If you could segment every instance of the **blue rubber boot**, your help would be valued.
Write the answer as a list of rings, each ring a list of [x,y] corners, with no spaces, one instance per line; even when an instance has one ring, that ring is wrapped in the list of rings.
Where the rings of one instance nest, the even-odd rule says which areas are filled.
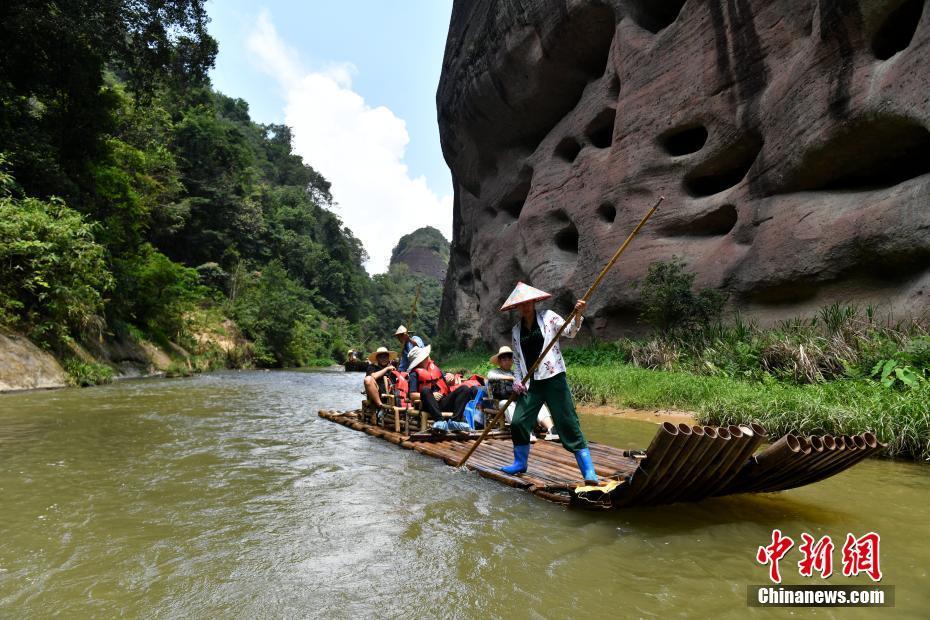
[[[527,472],[527,465],[530,448],[529,444],[524,445],[513,445],[514,458],[514,462],[510,465],[500,468],[503,472],[512,475]]]
[[[588,448],[583,448],[574,453],[578,466],[586,483],[593,485],[598,483],[598,478],[596,474],[593,462]]]

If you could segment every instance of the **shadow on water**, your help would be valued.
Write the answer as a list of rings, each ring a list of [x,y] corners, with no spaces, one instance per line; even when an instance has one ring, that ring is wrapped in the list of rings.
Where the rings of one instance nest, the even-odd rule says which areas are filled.
[[[796,499],[785,494],[766,495],[744,495],[711,499],[698,503],[636,508],[611,513],[611,517],[619,523],[635,528],[645,535],[661,533],[685,533],[713,526],[750,523],[770,528],[780,527],[786,521],[803,521],[811,526],[824,527],[843,522],[849,515],[837,510],[825,510],[822,505]]]

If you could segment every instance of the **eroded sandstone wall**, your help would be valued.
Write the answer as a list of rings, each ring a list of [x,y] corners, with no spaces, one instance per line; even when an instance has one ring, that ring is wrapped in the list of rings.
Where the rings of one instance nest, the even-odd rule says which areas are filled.
[[[22,336],[0,332],[0,393],[11,391],[34,389],[59,388],[67,385],[67,376],[55,358],[48,352],[44,351]]]
[[[606,338],[636,330],[636,293],[630,286],[652,262],[680,255],[698,275],[697,285],[722,288],[745,314],[768,321],[810,312],[833,301],[879,304],[897,315],[928,312],[930,285],[930,0],[455,0],[436,103],[444,155],[455,179],[454,234],[443,303],[443,321],[493,343],[504,337],[511,319],[496,311],[517,279],[554,292],[554,308],[567,311],[660,193],[668,200],[607,279],[592,303],[585,332]]]

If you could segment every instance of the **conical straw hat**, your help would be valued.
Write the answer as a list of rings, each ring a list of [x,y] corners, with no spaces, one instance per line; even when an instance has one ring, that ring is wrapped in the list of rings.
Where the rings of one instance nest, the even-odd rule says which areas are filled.
[[[523,303],[539,301],[550,298],[551,294],[545,292],[528,285],[521,281],[517,283],[516,287],[511,293],[500,309],[501,311],[510,310]]]

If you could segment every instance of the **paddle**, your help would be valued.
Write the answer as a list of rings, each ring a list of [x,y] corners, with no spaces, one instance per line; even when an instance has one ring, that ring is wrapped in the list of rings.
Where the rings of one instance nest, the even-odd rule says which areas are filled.
[[[581,299],[586,303],[596,289],[623,252],[664,200],[665,196],[660,196],[655,204],[633,230],[601,271],[599,275]],[[517,396],[514,392],[499,410],[493,421],[489,425],[487,422],[481,435],[469,449],[456,467],[463,466],[492,429],[496,426],[507,409]],[[560,337],[567,326],[575,320],[577,312],[575,308],[552,339],[542,351],[539,356],[530,367],[521,382],[525,385],[533,375],[536,369]]]

